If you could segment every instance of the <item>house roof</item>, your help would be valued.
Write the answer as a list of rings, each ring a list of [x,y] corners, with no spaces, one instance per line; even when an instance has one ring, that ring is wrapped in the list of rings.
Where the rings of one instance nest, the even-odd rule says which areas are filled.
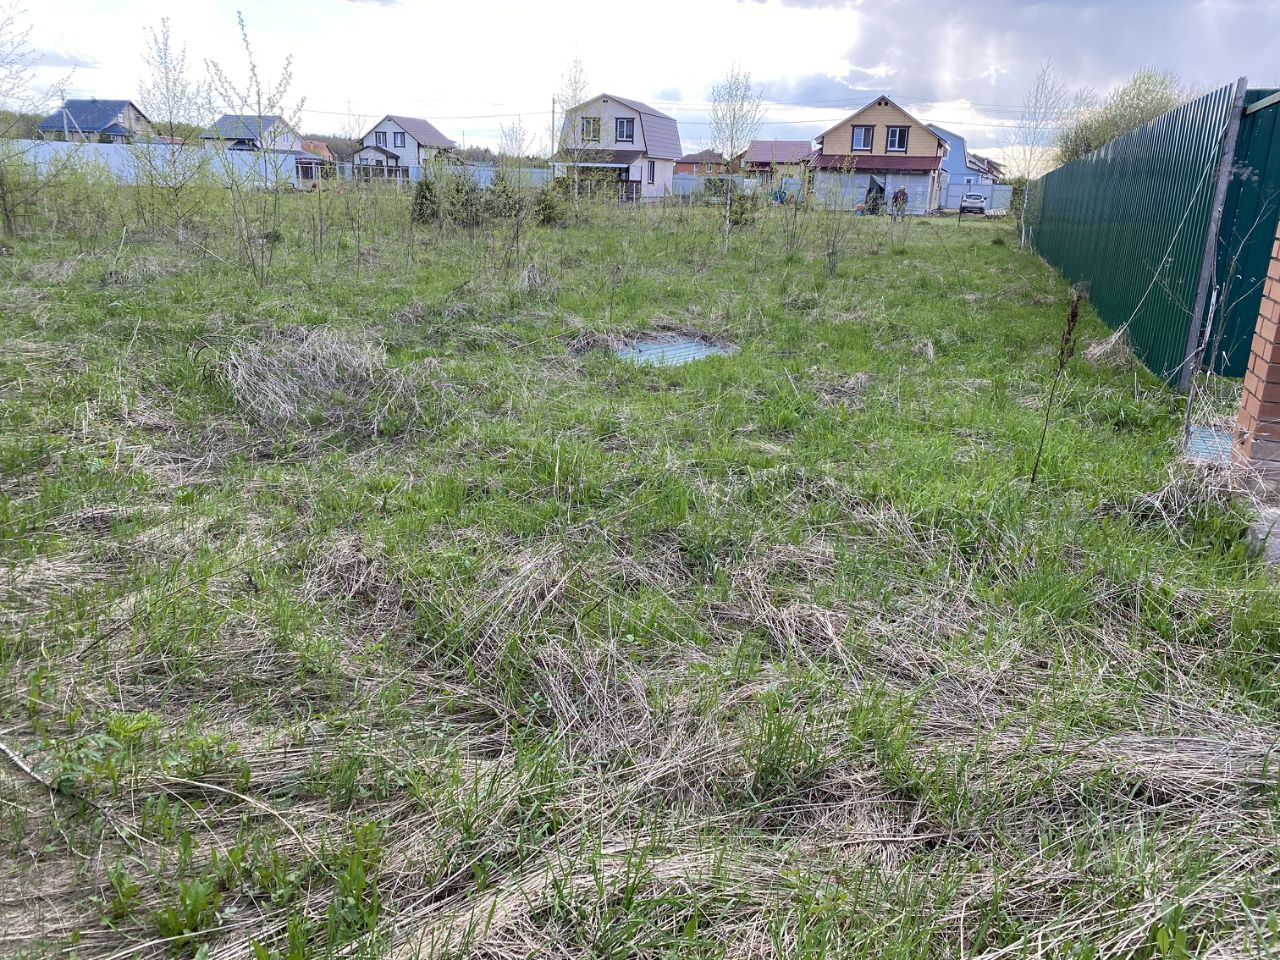
[[[203,139],[236,140],[259,140],[262,135],[277,125],[283,125],[287,130],[288,124],[280,115],[240,115],[224,114],[214,123],[210,129],[201,135]]]
[[[324,158],[332,159],[332,151],[325,141],[317,139],[303,139],[302,144],[303,150]]]
[[[742,162],[754,164],[789,164],[801,162],[812,152],[812,142],[807,140],[753,140],[741,157]]]
[[[687,154],[679,158],[679,162],[686,163],[714,163],[723,164],[726,162],[723,156],[714,150],[708,149],[693,153]]]
[[[397,115],[387,115],[376,124],[361,139],[367,138],[378,125],[388,120],[392,120],[422,146],[439,149],[452,149],[457,146],[456,142],[446,136],[430,122],[424,119]]]
[[[928,172],[938,170],[941,165],[941,157],[882,156],[866,155],[825,155],[816,152],[810,156],[810,165],[813,169],[826,170],[843,170],[863,172]]]
[[[970,168],[987,172],[992,175],[998,175],[1003,172],[1003,167],[997,162],[985,156],[971,153],[968,153],[966,158],[967,164]]]
[[[639,160],[646,155],[644,151],[636,150],[621,150],[582,148],[563,148],[552,159],[557,161],[581,164],[591,164],[605,166],[629,166]]]
[[[128,135],[132,132],[116,123],[116,118],[130,105],[142,116],[142,113],[130,100],[71,99],[65,101],[60,108],[41,121],[36,128],[41,132],[62,132],[107,133],[118,135]]]
[[[816,138],[820,142],[828,134],[841,127],[867,110],[874,106],[881,105],[893,106],[911,120],[929,132],[942,143],[947,144],[946,138],[913,116],[885,95],[880,95],[867,103]]]
[[[642,102],[606,93],[592,99],[611,99],[628,107],[640,114],[646,148],[645,153],[651,157],[674,160],[679,160],[683,152],[676,119]]]
[[[357,154],[367,150],[373,151],[398,162],[400,158],[399,155],[388,149],[377,145],[362,145],[356,152]]]

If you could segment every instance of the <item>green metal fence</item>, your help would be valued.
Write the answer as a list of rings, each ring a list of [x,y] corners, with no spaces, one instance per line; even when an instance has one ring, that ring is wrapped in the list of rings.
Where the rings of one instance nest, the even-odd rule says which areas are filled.
[[[1280,102],[1274,90],[1248,90],[1234,158],[1231,180],[1218,239],[1214,279],[1219,285],[1219,307],[1211,319],[1207,335],[1208,355],[1215,371],[1232,376],[1244,375],[1280,211]]]
[[[1030,239],[1038,252],[1073,282],[1089,281],[1091,300],[1105,321],[1114,328],[1127,323],[1135,352],[1153,372],[1174,381],[1182,364],[1202,264],[1223,137],[1232,112],[1235,83],[1186,104],[1117,139],[1091,154],[1053,171],[1036,181],[1028,201],[1027,217]]]

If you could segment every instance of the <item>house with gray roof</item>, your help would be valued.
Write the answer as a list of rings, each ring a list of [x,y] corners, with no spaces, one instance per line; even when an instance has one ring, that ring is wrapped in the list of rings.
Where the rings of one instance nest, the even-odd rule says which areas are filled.
[[[37,127],[38,134],[42,139],[75,142],[127,143],[148,138],[153,135],[151,124],[139,108],[130,100],[103,100],[93,98],[66,100],[58,110],[41,120]]]
[[[377,123],[361,138],[362,146],[353,156],[353,162],[358,166],[371,168],[368,173],[384,168],[378,175],[408,177],[410,168],[424,166],[439,157],[445,156],[458,145],[426,119],[395,115],[387,115]]]
[[[683,154],[677,120],[642,102],[609,94],[602,94],[567,110],[561,132],[559,149],[553,158],[553,172],[556,177],[572,175],[579,184],[584,178],[594,186],[616,191],[622,201],[651,201],[670,195],[676,166]],[[582,178],[583,171],[589,171],[590,177]]]
[[[289,124],[284,117],[277,115],[249,115],[223,114],[211,127],[200,136],[207,146],[222,145],[225,149],[257,151],[265,150],[303,153],[302,138]]]

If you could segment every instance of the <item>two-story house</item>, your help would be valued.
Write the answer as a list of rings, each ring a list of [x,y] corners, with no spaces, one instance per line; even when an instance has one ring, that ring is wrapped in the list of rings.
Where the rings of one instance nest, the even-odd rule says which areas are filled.
[[[947,141],[885,96],[880,96],[817,138],[818,148],[808,161],[814,177],[814,191],[819,203],[849,209],[864,204],[869,211],[882,208],[901,187],[907,189],[908,213],[924,213],[938,209],[941,202],[942,165],[948,151]]]
[[[675,174],[714,175],[724,174],[727,165],[725,158],[719,153],[711,149],[704,150],[687,154],[679,158],[675,167]]]
[[[992,200],[994,186],[1000,183],[1002,170],[999,164],[989,158],[968,152],[965,137],[930,123],[930,130],[947,141],[949,148],[942,165],[942,206],[951,209],[958,208],[961,196],[967,193],[978,193],[988,201]]]
[[[607,94],[601,94],[568,110],[562,127],[559,150],[553,158],[553,172],[556,177],[573,176],[576,186],[584,182],[616,191],[618,199],[629,202],[658,200],[671,193],[675,168],[682,155],[678,123],[674,118],[641,102]]]
[[[64,101],[60,108],[39,122],[37,129],[40,138],[79,142],[125,143],[147,140],[154,135],[150,122],[131,100],[72,99]]]
[[[201,138],[206,146],[220,146],[229,150],[264,151],[298,154],[303,153],[302,138],[281,115],[241,115],[223,114],[210,129],[201,134]]]
[[[425,119],[394,115],[387,115],[377,123],[361,138],[362,146],[353,156],[353,161],[357,166],[370,168],[369,173],[380,168],[386,168],[380,175],[408,177],[410,168],[425,166],[434,159],[446,155],[458,145]]]

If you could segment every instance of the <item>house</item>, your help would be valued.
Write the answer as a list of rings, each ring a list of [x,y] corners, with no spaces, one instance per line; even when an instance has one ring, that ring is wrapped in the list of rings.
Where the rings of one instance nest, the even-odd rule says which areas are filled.
[[[303,149],[301,138],[282,116],[274,115],[246,115],[224,114],[200,137],[206,146],[222,145],[225,149],[257,151],[265,150],[301,153]]]
[[[677,120],[641,102],[608,94],[601,94],[568,110],[562,128],[559,151],[553,158],[553,175],[557,178],[572,174],[578,187],[586,183],[589,189],[609,191],[625,202],[658,200],[671,193],[676,165],[683,155]]]
[[[966,193],[979,193],[990,202],[993,194],[992,187],[1000,183],[1003,171],[999,164],[988,158],[968,152],[965,137],[930,123],[928,128],[947,141],[949,149],[942,163],[942,193],[941,206],[950,209],[958,208],[961,196]]]
[[[325,141],[317,139],[303,139],[301,146],[302,150],[329,163],[335,162],[336,158],[328,144]]]
[[[938,209],[941,203],[942,167],[949,150],[947,140],[905,111],[886,96],[881,95],[817,138],[818,148],[808,160],[814,179],[814,191],[819,203],[850,209],[862,205],[878,210],[900,188],[907,188],[909,213],[924,213]]]
[[[78,142],[127,143],[150,138],[153,134],[150,121],[131,100],[67,99],[58,110],[41,120],[37,127],[38,135],[43,139]]]
[[[370,129],[361,139],[362,145],[353,155],[353,163],[359,167],[368,168],[366,175],[385,176],[390,175],[408,179],[412,168],[424,166],[436,158],[446,155],[458,145],[425,119],[394,115],[387,115]]]
[[[709,149],[684,155],[676,162],[675,173],[680,174],[715,175],[724,173],[726,168],[725,158],[714,150]]]
[[[734,164],[742,174],[765,184],[771,183],[776,175],[795,176],[813,151],[812,142],[807,140],[753,140],[745,151],[734,159]]]

